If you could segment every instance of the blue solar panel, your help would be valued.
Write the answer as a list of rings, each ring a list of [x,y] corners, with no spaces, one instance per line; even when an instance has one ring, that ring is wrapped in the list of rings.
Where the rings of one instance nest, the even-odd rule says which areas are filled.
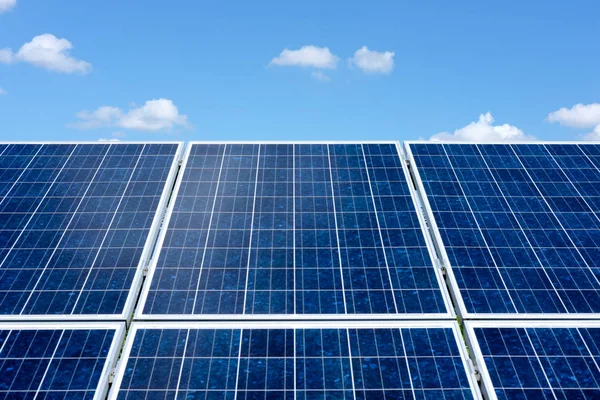
[[[468,331],[472,339],[474,351],[483,372],[483,384],[491,399],[584,399],[600,398],[600,325],[596,323],[587,323],[576,322],[567,325],[545,322],[529,322],[525,325],[506,322],[496,324],[467,322]]]
[[[531,314],[536,313],[578,317],[600,313],[600,146],[591,144],[456,144],[412,143],[410,148],[450,266],[460,292],[461,305],[467,313]]]
[[[124,326],[113,323],[109,324],[88,326],[28,324],[16,326],[8,324],[0,324],[0,398],[7,399],[104,399],[108,388],[108,376],[115,363],[123,338]]]
[[[191,144],[182,172],[156,265],[150,272],[151,283],[142,296],[143,311],[140,316],[231,314],[261,315],[270,314],[385,314],[389,315],[424,314],[449,315],[440,286],[440,276],[434,268],[415,208],[396,144],[360,144]]]
[[[0,146],[0,318],[8,319],[38,316],[125,315],[130,313],[137,296],[134,280],[141,281],[140,261],[149,249],[146,244],[150,231],[158,228],[157,211],[163,197],[162,204],[166,203],[165,190],[169,175],[173,180],[176,164],[175,157],[180,145],[169,143],[157,144],[103,143],[97,144],[9,144]]]
[[[467,373],[462,351],[457,344],[458,326],[449,322],[427,327],[326,329],[294,329],[237,329],[213,327],[207,330],[206,325],[146,324],[134,322],[109,399],[160,399],[190,398],[213,399],[389,399],[413,398],[418,399],[452,399],[475,398],[473,382]]]

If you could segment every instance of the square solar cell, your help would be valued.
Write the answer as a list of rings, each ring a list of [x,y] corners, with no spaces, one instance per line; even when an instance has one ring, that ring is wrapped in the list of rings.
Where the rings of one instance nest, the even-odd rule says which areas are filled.
[[[532,314],[543,315],[547,318],[597,318],[600,312],[600,170],[599,145],[587,143],[458,144],[413,142],[405,146],[416,178],[444,262],[448,268],[459,308],[464,317],[529,318]]]
[[[124,323],[89,323],[85,324],[65,323],[59,324],[51,323],[0,323],[0,397],[7,399],[105,399],[108,388],[109,375],[115,365],[124,336]]]
[[[325,324],[296,323],[292,326],[279,323],[254,323],[246,321],[242,330],[235,323],[165,323],[133,322],[109,399],[172,399],[185,398],[218,399],[398,399],[403,398],[426,399],[471,399],[480,397],[474,377],[469,367],[457,324],[452,321],[390,324],[362,323]]]
[[[422,221],[415,208],[414,193],[407,181],[407,173],[396,143],[320,143],[308,144],[280,143],[192,143],[188,147],[165,224],[157,245],[157,254],[148,276],[150,284],[144,286],[138,318],[189,318],[200,315],[234,315],[243,318],[284,318],[337,316],[384,315],[394,318],[447,317],[452,315],[447,294],[440,288],[441,272],[434,267],[422,228]]]
[[[142,278],[142,269],[149,257],[175,176],[181,145],[177,143],[71,143],[5,144],[0,148],[0,320],[37,319],[130,318]]]
[[[574,321],[554,322],[546,321],[467,321],[466,329],[471,348],[482,375],[482,387],[490,399],[590,399],[600,397],[600,323],[596,322]]]

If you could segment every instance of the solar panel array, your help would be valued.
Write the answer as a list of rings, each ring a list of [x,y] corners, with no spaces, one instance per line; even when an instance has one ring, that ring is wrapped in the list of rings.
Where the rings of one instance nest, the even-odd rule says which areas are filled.
[[[103,399],[108,389],[108,376],[118,354],[124,335],[124,323],[111,323],[78,325],[71,323],[56,325],[25,323],[16,324],[2,323],[0,329],[0,397],[6,399]]]
[[[393,327],[370,327],[363,323],[357,328],[307,328],[285,329],[254,325],[241,329],[219,325],[209,326],[205,323],[135,324],[124,351],[127,362],[122,364],[115,385],[121,390],[111,392],[111,398],[122,399],[158,398],[245,399],[388,399],[412,398],[421,399],[474,399],[473,389],[465,370],[465,354],[458,344],[460,334],[456,322],[422,323],[421,327],[411,326],[406,323]]]
[[[142,257],[152,243],[148,238],[150,231],[158,228],[156,214],[165,196],[169,174],[173,175],[175,155],[179,148],[179,144],[11,144],[0,147],[0,316],[5,319],[53,316],[64,318],[83,315],[127,318],[131,312],[136,295],[133,280],[140,282]]]
[[[466,319],[467,336],[476,364],[481,371],[484,394],[491,399],[529,399],[600,398],[600,370],[598,360],[600,341],[600,218],[600,145],[591,143],[458,144],[416,142],[407,144],[406,148],[443,266],[447,269],[448,282],[461,316]],[[555,319],[535,322],[532,318]],[[583,322],[582,319],[597,319],[593,322]]]
[[[124,337],[125,323],[132,321],[109,396],[115,399],[280,399],[481,398],[448,291],[455,300],[486,398],[591,398],[600,397],[600,145],[583,143],[463,144],[417,142],[406,144],[406,160],[395,143],[190,143],[183,158],[178,143],[0,143],[0,321],[0,398],[104,398]]]
[[[156,262],[150,273],[151,284],[146,286],[142,297],[141,318],[181,318],[185,316],[217,314],[234,315],[323,315],[379,314],[417,317],[425,315],[450,316],[451,309],[440,287],[441,275],[432,266],[432,259],[423,233],[396,144],[190,144],[182,172]]]

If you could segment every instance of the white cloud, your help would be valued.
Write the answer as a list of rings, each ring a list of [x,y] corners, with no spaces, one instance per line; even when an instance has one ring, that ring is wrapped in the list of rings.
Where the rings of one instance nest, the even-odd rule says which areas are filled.
[[[4,89],[0,87],[0,95],[5,95],[7,93]]]
[[[329,48],[325,48],[308,45],[296,50],[284,49],[279,56],[272,59],[269,65],[288,66],[297,66],[312,67],[322,69],[336,69],[339,58],[330,52]]]
[[[16,7],[17,1],[15,0],[0,0],[0,13],[2,13],[8,11],[14,7],[15,5]]]
[[[355,65],[366,73],[378,73],[387,74],[391,73],[393,69],[395,52],[391,52],[387,51],[383,52],[379,52],[367,49],[367,45],[356,51],[353,57],[349,60],[351,65]]]
[[[599,141],[600,141],[600,125],[597,125],[592,132],[589,133],[583,136],[584,140]]]
[[[320,71],[314,71],[311,73],[311,77],[322,82],[328,82],[330,79],[327,75]]]
[[[177,108],[171,100],[165,99],[157,99],[148,101],[142,106],[138,108],[132,108],[126,113],[119,108],[110,106],[103,106],[93,111],[82,111],[76,114],[78,121],[67,126],[80,129],[90,129],[102,127],[115,127],[136,130],[155,131],[168,130],[172,129],[175,125],[188,126],[187,116],[180,114]],[[112,136],[119,137],[117,134]]]
[[[432,141],[508,141],[535,140],[533,136],[525,135],[523,131],[516,127],[508,124],[500,125],[493,125],[494,119],[490,112],[480,115],[477,122],[473,122],[466,126],[457,130],[452,133],[444,132],[434,135],[429,139]]]
[[[556,122],[562,125],[585,128],[600,125],[600,103],[593,103],[587,105],[581,104],[577,104],[569,109],[564,107],[549,114],[547,119],[551,122]]]
[[[62,38],[60,39],[51,34],[43,34],[33,38],[30,42],[24,44],[17,53],[13,53],[11,49],[0,49],[0,62],[9,63],[19,61],[26,62],[39,67],[54,71],[65,73],[75,73],[86,74],[91,71],[92,67],[88,62],[71,57],[70,51],[73,47],[71,43],[66,39]]]
[[[593,131],[583,136],[584,140],[600,140],[600,103],[585,104],[577,104],[570,108],[564,107],[551,113],[547,116],[548,121],[557,123],[566,126],[581,128],[594,128]]]

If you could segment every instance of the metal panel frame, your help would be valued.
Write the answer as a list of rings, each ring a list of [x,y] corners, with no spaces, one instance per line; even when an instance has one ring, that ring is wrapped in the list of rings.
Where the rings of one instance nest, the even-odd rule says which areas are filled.
[[[454,299],[460,318],[477,320],[482,319],[487,319],[502,320],[506,319],[521,320],[529,320],[536,319],[541,320],[600,319],[600,313],[486,313],[472,313],[467,311],[464,300],[453,271],[453,267],[450,262],[436,221],[428,198],[428,194],[425,189],[421,179],[419,169],[416,165],[414,157],[410,145],[417,144],[433,144],[448,145],[452,144],[475,145],[485,145],[489,144],[504,145],[512,145],[527,144],[534,145],[557,144],[585,145],[588,144],[600,144],[600,141],[517,141],[495,142],[443,141],[438,142],[424,141],[405,141],[404,145],[407,158],[410,164],[411,171],[413,172],[419,194],[424,207],[424,211],[429,222],[430,230],[437,249],[441,258],[441,262],[446,271],[446,278],[450,291],[450,295]]]
[[[109,400],[116,400],[118,395],[131,350],[138,330],[149,329],[368,329],[381,328],[385,329],[404,328],[412,329],[421,328],[448,328],[452,329],[454,336],[474,398],[481,398],[481,394],[473,364],[468,354],[458,323],[451,320],[417,320],[415,321],[293,321],[271,322],[248,321],[241,324],[235,321],[221,322],[193,322],[187,321],[171,322],[161,322],[135,321],[131,324],[121,356],[115,369],[115,378],[107,398]]]
[[[472,321],[465,321],[465,338],[475,362],[475,366],[481,374],[481,389],[486,398],[492,400],[497,400],[497,396],[488,370],[484,360],[480,345],[474,330],[478,328],[600,328],[600,321],[574,320],[562,320],[546,321],[542,320],[532,321],[495,321],[497,320],[487,321],[474,320]]]
[[[98,400],[105,399],[108,392],[110,382],[109,377],[116,366],[125,336],[125,322],[93,322],[89,323],[83,322],[22,322],[0,322],[0,330],[92,330],[96,329],[101,330],[115,330],[115,334],[112,340],[96,389],[93,399]]]
[[[164,185],[158,205],[135,272],[122,313],[118,314],[54,314],[0,315],[0,322],[23,321],[98,321],[124,320],[129,323],[133,315],[144,276],[144,270],[148,264],[158,235],[161,227],[167,204],[169,200],[183,150],[184,142],[177,141],[173,142],[151,141],[88,141],[72,142],[50,141],[48,142],[0,142],[7,145],[18,144],[41,145],[49,144],[54,145],[62,144],[67,145],[108,145],[131,144],[152,144],[177,145],[177,149],[174,155],[170,170]]]
[[[148,267],[148,272],[134,317],[135,320],[158,321],[201,320],[213,320],[217,321],[230,320],[250,321],[255,320],[271,321],[298,320],[362,320],[366,318],[371,319],[405,320],[452,319],[456,317],[452,303],[440,269],[435,266],[437,258],[433,249],[430,236],[426,229],[426,224],[420,212],[417,197],[417,193],[412,186],[408,169],[404,161],[404,157],[399,141],[189,141],[187,145],[181,164],[180,172],[172,192],[172,198],[165,216],[163,226],[157,240],[153,258]],[[403,314],[147,314],[143,312],[168,228],[191,151],[192,147],[200,144],[213,144],[217,145],[234,144],[285,144],[289,145],[302,144],[390,144],[395,145],[403,168],[405,179],[410,191],[415,211],[419,219],[421,228],[432,263],[447,312],[443,313]]]

